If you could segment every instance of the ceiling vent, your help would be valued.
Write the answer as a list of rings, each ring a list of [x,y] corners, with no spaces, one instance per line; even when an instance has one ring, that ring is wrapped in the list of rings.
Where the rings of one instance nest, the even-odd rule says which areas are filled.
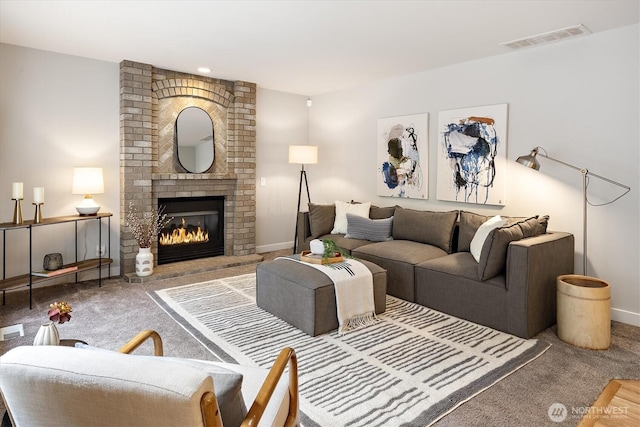
[[[585,35],[591,34],[591,31],[581,24],[573,26],[523,38],[511,41],[500,43],[500,45],[513,49],[518,49],[530,47],[578,37]]]

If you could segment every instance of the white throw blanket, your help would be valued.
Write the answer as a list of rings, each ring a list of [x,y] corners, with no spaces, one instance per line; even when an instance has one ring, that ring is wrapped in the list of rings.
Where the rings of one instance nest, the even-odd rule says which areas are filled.
[[[307,266],[315,268],[325,274],[334,282],[337,310],[337,314],[339,325],[338,334],[342,335],[347,332],[367,326],[377,321],[373,293],[373,276],[369,269],[362,263],[353,259],[346,259],[342,262],[330,264],[314,264],[287,257],[280,258],[302,263]]]

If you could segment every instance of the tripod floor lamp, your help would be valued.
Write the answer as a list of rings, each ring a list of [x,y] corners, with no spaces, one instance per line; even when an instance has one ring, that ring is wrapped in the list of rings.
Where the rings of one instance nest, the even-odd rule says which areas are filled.
[[[522,156],[517,158],[516,162],[535,170],[540,170],[540,165],[536,158],[538,155],[578,171],[582,174],[583,180],[583,274],[587,277],[587,205],[600,206],[610,204],[616,201],[625,195],[630,191],[630,187],[591,172],[585,168],[581,168],[551,157],[547,153],[542,147],[535,147],[529,155]],[[626,191],[611,201],[604,203],[595,205],[588,201],[587,190],[589,183],[589,177],[595,177],[625,189]]]
[[[299,145],[291,145],[289,148],[289,163],[301,165],[298,197],[296,215],[296,221],[294,237],[293,251],[294,255],[297,251],[298,225],[298,213],[300,209],[303,179],[304,179],[308,202],[311,202],[306,172],[304,168],[304,164],[316,164],[317,162],[318,153],[317,146]]]

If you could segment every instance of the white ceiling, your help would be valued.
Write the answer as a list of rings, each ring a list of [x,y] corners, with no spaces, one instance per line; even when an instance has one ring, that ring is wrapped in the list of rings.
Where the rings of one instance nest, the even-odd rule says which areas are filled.
[[[640,23],[639,0],[514,0],[326,1],[47,1],[0,0],[0,42],[119,63],[124,59],[151,64],[157,67],[197,74],[196,68],[203,65],[212,69],[210,76],[225,79],[255,82],[261,87],[310,96],[344,89],[386,78],[414,73],[489,56],[514,52],[498,43],[583,23],[593,33]]]

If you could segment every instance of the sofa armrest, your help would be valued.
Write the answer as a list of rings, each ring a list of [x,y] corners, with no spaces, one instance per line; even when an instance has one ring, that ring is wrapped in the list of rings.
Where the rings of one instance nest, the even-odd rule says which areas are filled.
[[[310,245],[309,245],[311,234],[309,216],[309,212],[308,211],[304,212],[297,212],[297,252],[301,252],[304,250],[310,250]]]
[[[509,246],[507,255],[506,278],[506,285],[508,292],[508,307],[510,319],[526,319],[526,323],[518,322],[514,327],[514,334],[525,337],[532,337],[555,323],[556,315],[556,277],[563,274],[572,274],[574,270],[574,235],[564,232],[549,232],[545,234],[512,242]]]

